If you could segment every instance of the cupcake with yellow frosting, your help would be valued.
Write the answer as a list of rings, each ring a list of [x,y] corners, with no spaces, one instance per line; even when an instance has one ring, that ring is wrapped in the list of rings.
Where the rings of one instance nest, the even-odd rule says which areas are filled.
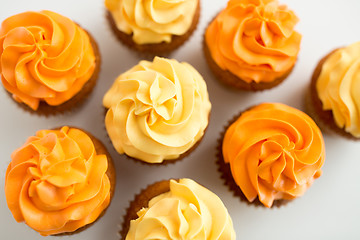
[[[360,140],[360,51],[360,42],[356,42],[348,46],[334,50],[320,61],[315,69],[312,77],[310,91],[311,97],[306,99],[309,101],[307,105],[310,112],[314,117],[322,128],[331,130],[331,131],[349,139],[356,140]]]
[[[207,127],[211,106],[205,81],[197,71],[190,65],[186,63],[159,57],[155,57],[153,61],[141,61],[135,66],[118,77],[103,98],[103,104],[107,111],[105,119],[106,130],[116,151],[120,154],[125,154],[144,163],[157,164],[165,164],[182,158],[191,152],[200,142]]]
[[[1,59],[0,68],[1,79],[4,87],[16,102],[25,109],[35,113],[46,115],[62,112],[70,109],[87,97],[95,85],[100,67],[100,57],[96,42],[89,34],[70,19],[59,14],[49,11],[41,11],[39,12],[25,12],[9,17],[2,22],[0,32],[0,55]]]
[[[220,81],[228,86],[239,89],[251,91],[257,91],[271,88],[281,83],[291,72],[296,62],[301,40],[301,35],[293,29],[298,21],[298,19],[294,12],[290,10],[284,5],[280,5],[277,0],[230,0],[226,8],[219,13],[207,27],[204,38],[204,51],[208,64],[215,75]]]
[[[124,0],[105,0],[105,5],[107,9],[107,17],[112,30],[118,39],[127,46],[140,52],[152,53],[156,54],[169,52],[181,46],[191,35],[196,28],[200,17],[200,0],[177,0],[173,1],[163,0],[146,0],[142,1]]]
[[[250,108],[234,118],[226,128],[219,144],[218,161],[219,168],[226,185],[242,200],[257,205],[268,207],[284,205],[289,200],[302,196],[305,192],[322,173],[321,168],[325,159],[325,147],[321,131],[310,117],[301,111],[280,103],[264,103]]]
[[[202,240],[235,240],[236,238],[231,218],[221,199],[209,190],[190,179],[181,179],[179,180],[161,181],[149,186],[139,194],[135,198],[131,203],[126,215],[125,214],[121,236],[121,240],[148,239],[178,239],[191,240],[195,239]]]
[[[55,130],[40,130],[33,136],[29,137],[24,145],[13,152],[11,156],[12,160],[7,169],[5,179],[5,193],[7,204],[16,221],[25,223],[43,236],[76,233],[83,230],[102,216],[109,205],[114,192],[115,182],[115,172],[111,157],[102,143],[90,134],[77,128],[69,127],[63,127]]]

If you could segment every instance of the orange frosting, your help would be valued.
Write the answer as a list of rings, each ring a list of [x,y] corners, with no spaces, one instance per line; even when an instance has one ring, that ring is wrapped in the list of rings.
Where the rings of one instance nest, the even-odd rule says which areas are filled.
[[[318,127],[310,117],[301,111],[285,105],[277,103],[264,103],[244,112],[227,130],[223,142],[223,153],[225,162],[230,164],[231,172],[236,183],[249,201],[251,202],[257,198],[267,207],[271,207],[275,199],[292,199],[302,195],[312,183],[317,178],[322,174],[321,168],[325,159],[325,148],[322,135]]]
[[[25,221],[29,226],[43,235],[49,235],[73,231],[96,220],[103,210],[110,204],[110,183],[106,173],[108,164],[106,155],[97,155],[91,138],[79,129],[64,127],[59,130],[42,130],[37,132],[35,136],[31,136],[23,146],[12,153],[12,160],[7,169],[5,181],[5,193],[8,206],[17,222]]]
[[[69,19],[56,13],[48,11],[42,11],[40,12],[26,12],[10,17],[3,21],[0,31],[0,71],[4,87],[11,93],[16,101],[25,103],[35,111],[38,107],[40,101],[44,101],[49,105],[59,105],[68,100],[81,90],[83,86],[91,77],[95,69],[95,55],[89,37],[85,31]]]
[[[294,27],[298,21],[296,15],[284,5],[279,5],[278,0],[230,0],[227,6],[210,24],[206,31],[205,36],[206,43],[211,53],[213,59],[221,69],[229,71],[243,80],[249,83],[253,81],[257,83],[262,82],[270,82],[286,74],[295,64],[299,50],[301,39],[301,35],[294,30]]]

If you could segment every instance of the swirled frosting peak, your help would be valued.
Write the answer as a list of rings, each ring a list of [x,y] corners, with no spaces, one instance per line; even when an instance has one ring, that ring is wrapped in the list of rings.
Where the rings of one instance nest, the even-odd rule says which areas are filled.
[[[91,138],[80,129],[64,127],[59,130],[42,130],[37,132],[35,136],[29,137],[26,143],[12,154],[12,160],[7,169],[5,183],[5,193],[8,206],[16,221],[20,222],[24,221],[32,228],[44,236],[73,231],[94,221],[109,204],[110,200],[110,183],[106,173],[108,164],[106,155],[97,155]]]
[[[230,0],[227,6],[210,24],[206,31],[205,37],[206,43],[213,59],[221,69],[229,71],[243,80],[247,82],[270,82],[282,76],[291,70],[295,63],[299,50],[301,39],[301,35],[293,30],[298,20],[295,14],[284,5],[279,5],[278,0]]]
[[[49,105],[59,105],[68,100],[81,90],[83,86],[91,77],[95,69],[95,56],[88,36],[86,32],[69,19],[56,13],[49,11],[42,11],[40,12],[25,12],[10,17],[3,21],[0,31],[0,71],[3,85],[12,95],[15,100],[24,103],[34,110],[38,108],[40,101],[44,101]]]
[[[103,104],[108,110],[105,121],[107,131],[115,148],[120,154],[125,153],[129,156],[151,163],[158,163],[168,159],[174,159],[191,148],[203,135],[208,123],[208,118],[211,107],[205,82],[201,76],[193,67],[186,63],[180,63],[175,60],[155,57],[153,62],[143,61],[118,77],[103,98]]]
[[[127,34],[132,34],[133,41],[138,44],[151,44],[165,42],[171,42],[172,35],[183,35],[190,29],[196,10],[199,0],[105,0],[105,4],[107,8],[111,13],[119,30]]]
[[[339,128],[343,128],[355,137],[360,138],[360,59],[360,42],[356,42],[344,48],[339,49],[329,56],[324,63],[316,84],[318,96],[322,103],[324,110],[331,110],[333,114],[335,122]]]
[[[161,239],[172,240],[235,240],[235,233],[230,215],[219,197],[204,187],[189,179],[180,179],[179,182],[170,179],[170,191],[153,198],[150,201],[147,208],[142,209],[137,213],[139,217],[135,220],[131,220],[130,227],[125,240]]]
[[[281,199],[292,199],[302,195],[312,183],[317,178],[322,174],[321,168],[325,159],[325,148],[323,138],[319,129],[312,119],[304,113],[291,107],[277,103],[266,103],[253,107],[249,110],[244,112],[226,131],[222,146],[225,163],[229,163],[234,180],[249,201],[251,202],[257,198],[267,207],[271,207],[274,200]]]

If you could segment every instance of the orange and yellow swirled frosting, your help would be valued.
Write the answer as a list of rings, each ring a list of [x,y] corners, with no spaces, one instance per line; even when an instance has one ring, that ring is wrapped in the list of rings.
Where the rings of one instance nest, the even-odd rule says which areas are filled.
[[[39,12],[24,12],[5,19],[2,23],[0,31],[0,71],[3,85],[12,95],[15,100],[24,103],[34,110],[38,108],[40,101],[44,101],[49,105],[59,105],[68,100],[80,91],[85,83],[90,79],[95,69],[95,56],[90,41],[89,37],[86,32],[69,19],[56,13],[49,11],[43,11]]]
[[[183,35],[189,30],[192,23],[199,0],[105,0],[105,5],[110,12],[119,30],[127,34],[132,34],[133,41],[138,44],[151,44],[165,42],[170,43],[172,35]]]
[[[201,76],[191,65],[164,58],[155,57],[153,62],[143,61],[118,77],[103,98],[103,104],[108,110],[105,120],[106,129],[115,148],[120,154],[125,153],[129,156],[151,163],[158,163],[168,159],[175,159],[188,150],[202,137],[208,124],[208,118],[211,107],[205,81]]]
[[[67,232],[71,232],[96,220],[103,210],[110,204],[110,182],[106,173],[108,164],[106,155],[97,155],[91,138],[80,129],[64,127],[59,130],[42,130],[37,132],[35,136],[29,137],[26,143],[12,154],[12,160],[7,169],[5,181],[5,191],[7,204],[17,222],[24,222],[43,236]]]
[[[188,179],[181,179],[177,182],[170,179],[170,191],[160,195],[150,200],[147,208],[141,209],[138,213],[138,218],[130,222],[130,228],[125,240],[146,239],[157,239],[210,240],[233,240],[236,238],[231,218],[220,198],[210,191],[192,180]]]
[[[206,31],[205,36],[206,43],[213,59],[220,68],[229,71],[241,79],[249,83],[253,81],[257,83],[262,82],[270,82],[286,74],[295,64],[299,50],[301,39],[301,35],[293,29],[298,21],[296,15],[284,5],[279,5],[278,0],[230,0],[227,6],[210,24]]]
[[[360,42],[356,42],[344,48],[342,48],[336,51],[327,58],[322,67],[321,72],[316,83],[316,87],[319,99],[321,100],[324,110],[331,110],[333,114],[335,122],[339,128],[344,128],[345,131],[350,133],[355,137],[360,138]]]
[[[292,199],[302,195],[312,183],[317,178],[322,174],[321,168],[325,159],[325,148],[323,138],[319,129],[312,119],[301,111],[285,105],[277,103],[265,103],[254,107],[249,110],[244,112],[226,131],[222,146],[224,159],[225,162],[230,164],[231,172],[236,183],[249,201],[251,202],[257,198],[267,207],[271,207],[274,200],[281,199]]]

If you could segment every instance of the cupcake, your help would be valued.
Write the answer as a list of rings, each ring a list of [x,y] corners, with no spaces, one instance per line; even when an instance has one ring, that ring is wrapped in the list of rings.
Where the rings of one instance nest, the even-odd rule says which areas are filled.
[[[50,115],[69,110],[87,97],[95,85],[100,67],[100,57],[96,42],[85,30],[66,17],[50,11],[41,11],[39,12],[25,12],[9,17],[2,22],[0,33],[0,54],[1,60],[0,67],[1,79],[4,87],[16,102],[25,109],[37,114]]]
[[[40,130],[33,136],[29,137],[24,145],[13,152],[11,156],[12,160],[7,169],[5,179],[5,193],[7,204],[16,221],[25,223],[43,236],[75,233],[83,230],[102,216],[109,205],[114,192],[115,182],[115,171],[111,158],[103,144],[89,133],[73,127],[62,127],[61,129],[51,130]]]
[[[284,5],[279,5],[278,0],[230,0],[226,8],[219,13],[207,27],[204,38],[204,51],[208,64],[215,75],[220,81],[230,87],[250,91],[257,91],[271,88],[279,84],[290,74],[296,62],[301,40],[301,35],[293,29],[298,21],[294,12],[290,10]]]
[[[360,71],[359,66],[360,54],[360,42],[356,42],[348,46],[334,50],[322,59],[318,64],[313,74],[310,87],[310,93],[311,97],[306,99],[309,101],[307,105],[310,113],[323,129],[328,129],[346,138],[354,140],[360,140]]]
[[[107,9],[107,17],[112,30],[118,39],[127,46],[140,52],[154,53],[165,53],[170,52],[183,44],[191,35],[196,28],[200,17],[200,0],[185,0],[179,1],[157,0],[152,1],[148,0],[144,1],[122,0],[105,0],[105,5]]]
[[[226,185],[242,200],[257,205],[268,207],[283,205],[291,200],[303,195],[312,184],[314,180],[321,176],[322,172],[321,168],[325,159],[325,149],[323,137],[315,122],[307,115],[301,111],[280,103],[264,103],[250,108],[234,118],[227,127],[219,143],[218,163],[219,168]]]
[[[195,148],[202,138],[207,127],[211,106],[205,81],[197,71],[189,64],[159,57],[155,57],[153,61],[141,61],[135,66],[118,77],[103,98],[103,104],[107,111],[105,119],[106,130],[116,151],[120,154],[124,153],[130,157],[151,164],[159,163],[163,164],[181,159]]]
[[[142,239],[179,239],[190,240],[194,239],[205,240],[235,240],[235,233],[230,215],[219,197],[204,187],[190,179],[181,179],[179,180],[161,181],[149,186],[138,195],[135,198],[131,203],[124,218],[123,227],[121,234],[121,239],[125,240]]]

